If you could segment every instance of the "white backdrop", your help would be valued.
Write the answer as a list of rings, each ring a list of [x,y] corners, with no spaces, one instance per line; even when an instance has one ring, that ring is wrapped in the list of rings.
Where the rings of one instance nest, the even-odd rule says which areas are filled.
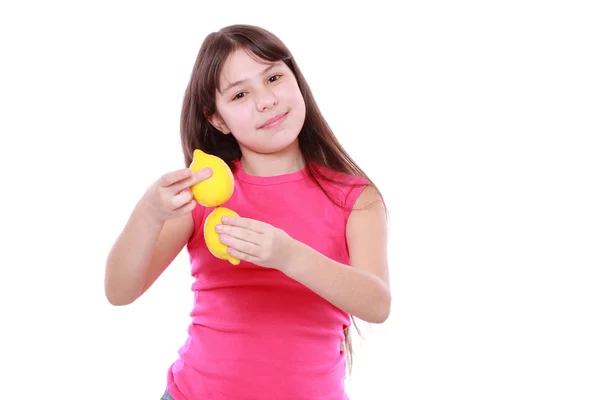
[[[207,33],[233,23],[259,24],[279,35],[294,53],[325,115],[346,148],[381,187],[390,208],[390,263],[393,297],[393,311],[387,323],[364,328],[348,389],[351,399],[598,399],[600,395],[599,295],[600,239],[600,146],[599,15],[589,2],[475,1],[368,2],[359,7],[344,3],[228,2],[221,6],[199,2],[4,2],[0,8],[0,63],[1,279],[0,380],[3,399],[158,399],[164,390],[167,369],[185,338],[192,301],[188,260],[185,250],[142,299],[127,307],[110,307],[103,294],[104,259],[143,190],[161,174],[183,166],[179,143],[179,114],[183,93],[200,44]]]

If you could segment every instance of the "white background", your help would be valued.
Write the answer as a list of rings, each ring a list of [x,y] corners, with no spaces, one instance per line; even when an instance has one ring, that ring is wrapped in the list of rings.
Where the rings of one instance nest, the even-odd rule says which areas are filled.
[[[356,339],[358,355],[348,389],[351,399],[600,399],[600,303],[598,271],[600,264],[600,100],[600,16],[588,1],[471,1],[367,2],[359,7],[347,3],[226,2],[70,2],[2,2],[0,13],[1,268],[0,389],[5,399],[159,399],[165,386],[167,369],[185,339],[192,299],[187,253],[183,253],[143,298],[128,307],[110,307],[102,292],[106,254],[145,188],[163,173],[184,166],[179,145],[179,115],[183,93],[200,44],[207,34],[231,23],[252,23],[274,31],[290,47],[314,92],[320,107],[345,147],[382,189],[390,208],[390,263],[394,308],[387,323],[364,328],[364,340]]]

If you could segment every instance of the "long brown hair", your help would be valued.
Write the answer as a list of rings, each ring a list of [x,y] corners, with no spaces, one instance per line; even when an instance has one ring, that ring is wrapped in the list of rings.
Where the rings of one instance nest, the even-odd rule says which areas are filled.
[[[196,59],[184,98],[181,117],[181,143],[184,155],[184,162],[187,167],[192,161],[194,148],[222,158],[231,168],[235,168],[234,161],[241,159],[242,154],[239,145],[233,135],[223,135],[206,119],[217,112],[215,98],[221,71],[229,55],[237,49],[243,49],[259,59],[271,62],[283,61],[290,69],[295,76],[306,105],[306,117],[298,137],[300,149],[309,174],[332,200],[343,206],[330,195],[320,181],[333,181],[332,177],[322,173],[318,166],[323,166],[335,171],[364,178],[373,186],[377,188],[360,167],[356,164],[338,141],[319,109],[309,86],[289,50],[280,39],[270,32],[262,28],[249,25],[233,25],[209,34],[202,44]],[[350,371],[352,364],[352,347],[349,329],[344,329],[346,355]],[[352,316],[355,325],[360,336],[356,322]]]

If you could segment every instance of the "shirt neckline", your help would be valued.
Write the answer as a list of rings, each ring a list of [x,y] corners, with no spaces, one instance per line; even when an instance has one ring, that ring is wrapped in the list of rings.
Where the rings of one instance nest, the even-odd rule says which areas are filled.
[[[288,173],[270,176],[261,176],[251,175],[245,172],[239,159],[233,161],[234,169],[233,173],[235,178],[250,184],[259,185],[272,185],[289,182],[297,181],[305,179],[309,176],[306,166],[295,172]]]

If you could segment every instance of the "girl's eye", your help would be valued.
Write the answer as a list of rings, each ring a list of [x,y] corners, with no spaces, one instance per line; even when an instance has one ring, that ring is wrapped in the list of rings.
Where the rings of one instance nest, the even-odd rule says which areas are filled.
[[[268,78],[268,82],[271,83],[275,82],[275,81],[279,80],[282,75],[283,74],[277,74],[273,75]],[[232,99],[233,100],[239,100],[245,97],[245,92],[239,92],[241,93],[237,93]]]

